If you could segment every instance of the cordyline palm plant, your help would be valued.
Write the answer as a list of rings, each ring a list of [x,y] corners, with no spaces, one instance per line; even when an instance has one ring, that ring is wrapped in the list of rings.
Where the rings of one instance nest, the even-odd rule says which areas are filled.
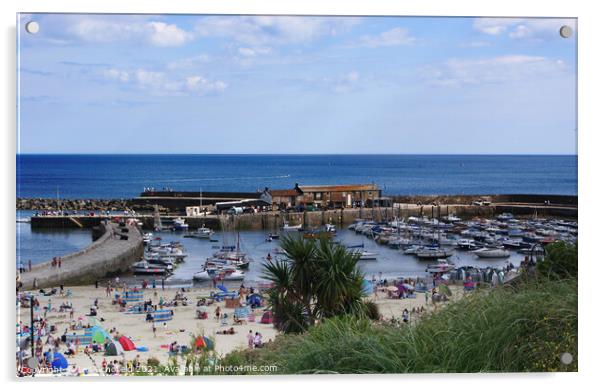
[[[317,239],[305,239],[300,235],[289,235],[282,237],[281,245],[284,251],[285,258],[264,263],[263,276],[274,283],[269,292],[269,302],[274,315],[274,321],[278,329],[286,333],[297,333],[303,331],[320,319],[346,314],[361,316],[365,316],[367,312],[366,304],[362,301],[362,286],[364,277],[357,267],[359,254],[350,251],[340,244],[334,243],[324,236]]]

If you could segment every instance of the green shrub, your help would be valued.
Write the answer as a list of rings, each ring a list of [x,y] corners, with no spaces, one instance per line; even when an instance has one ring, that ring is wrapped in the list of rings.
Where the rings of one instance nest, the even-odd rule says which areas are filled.
[[[512,288],[500,288],[479,292],[452,303],[425,317],[415,324],[399,326],[377,325],[368,320],[350,316],[330,318],[299,335],[283,335],[263,350],[243,354],[239,352],[226,356],[225,360],[234,359],[251,364],[276,364],[281,374],[333,372],[340,373],[422,373],[564,371],[577,371],[577,283],[575,279],[557,280],[531,279]],[[569,366],[560,363],[560,357],[566,351],[575,358]]]
[[[546,245],[544,258],[537,263],[537,270],[540,275],[547,278],[553,277],[558,278],[577,277],[578,269],[578,249],[576,244],[572,245],[562,241]]]

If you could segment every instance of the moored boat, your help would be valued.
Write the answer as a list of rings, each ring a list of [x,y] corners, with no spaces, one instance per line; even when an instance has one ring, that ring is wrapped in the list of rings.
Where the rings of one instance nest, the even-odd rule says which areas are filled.
[[[508,250],[495,248],[483,248],[473,251],[479,258],[506,258],[510,256],[510,252]]]

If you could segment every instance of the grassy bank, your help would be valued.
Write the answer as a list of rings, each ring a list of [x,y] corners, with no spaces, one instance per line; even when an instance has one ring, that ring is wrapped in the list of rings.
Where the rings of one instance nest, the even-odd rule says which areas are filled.
[[[577,280],[571,279],[549,280],[533,279],[514,286],[479,292],[439,310],[415,324],[408,326],[376,325],[367,320],[359,320],[346,317],[336,317],[312,328],[304,334],[279,336],[275,342],[261,350],[233,352],[221,360],[221,365],[278,365],[278,374],[310,373],[404,373],[570,371],[577,371]],[[561,364],[560,357],[565,351],[573,355],[573,362],[568,365]]]

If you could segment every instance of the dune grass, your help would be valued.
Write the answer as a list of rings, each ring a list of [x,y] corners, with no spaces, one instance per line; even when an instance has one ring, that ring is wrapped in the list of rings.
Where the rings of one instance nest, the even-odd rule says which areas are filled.
[[[376,325],[367,320],[345,317],[331,318],[302,334],[280,336],[264,349],[252,351],[238,351],[221,358],[220,365],[278,365],[278,374],[310,373],[436,373],[481,372],[577,371],[577,281],[573,278],[558,280],[545,280],[533,278],[513,286],[478,292],[438,310],[412,325]],[[560,357],[566,351],[573,356],[572,364],[562,364]]]

